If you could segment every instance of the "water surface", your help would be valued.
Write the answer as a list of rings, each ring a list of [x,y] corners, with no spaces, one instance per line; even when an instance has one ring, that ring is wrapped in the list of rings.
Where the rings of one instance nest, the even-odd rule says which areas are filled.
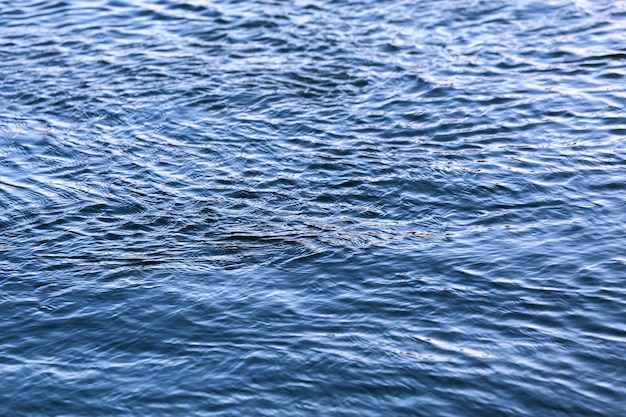
[[[0,1],[0,414],[15,416],[283,416],[477,416],[619,416],[626,408],[626,36],[626,5],[620,1],[377,1],[373,0],[219,1]]]

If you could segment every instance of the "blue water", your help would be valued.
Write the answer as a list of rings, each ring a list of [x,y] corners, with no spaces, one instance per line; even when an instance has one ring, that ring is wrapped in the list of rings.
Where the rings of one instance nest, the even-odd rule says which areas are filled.
[[[0,1],[0,416],[620,416],[626,411],[626,3],[617,0],[485,1],[276,0]]]

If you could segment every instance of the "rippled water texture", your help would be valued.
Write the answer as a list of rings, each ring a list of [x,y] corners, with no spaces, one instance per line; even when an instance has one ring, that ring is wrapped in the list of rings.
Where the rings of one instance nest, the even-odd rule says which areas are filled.
[[[377,0],[105,1],[0,1],[0,414],[10,416],[393,416],[619,416],[626,408],[626,3],[619,1],[381,1]]]

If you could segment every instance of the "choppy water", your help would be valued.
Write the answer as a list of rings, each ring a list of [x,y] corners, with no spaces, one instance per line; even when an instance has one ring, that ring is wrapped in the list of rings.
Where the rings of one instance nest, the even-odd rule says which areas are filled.
[[[217,1],[0,1],[0,414],[10,416],[310,416],[503,416],[609,416],[626,411],[626,3],[619,1],[379,1],[375,0]]]

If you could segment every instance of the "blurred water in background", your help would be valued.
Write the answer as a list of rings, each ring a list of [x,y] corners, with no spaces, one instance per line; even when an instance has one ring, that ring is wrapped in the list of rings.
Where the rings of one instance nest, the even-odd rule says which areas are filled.
[[[370,0],[98,1],[0,1],[0,412],[8,416],[206,415],[211,416],[382,416],[607,416],[626,411],[626,3],[619,1],[380,1]]]

